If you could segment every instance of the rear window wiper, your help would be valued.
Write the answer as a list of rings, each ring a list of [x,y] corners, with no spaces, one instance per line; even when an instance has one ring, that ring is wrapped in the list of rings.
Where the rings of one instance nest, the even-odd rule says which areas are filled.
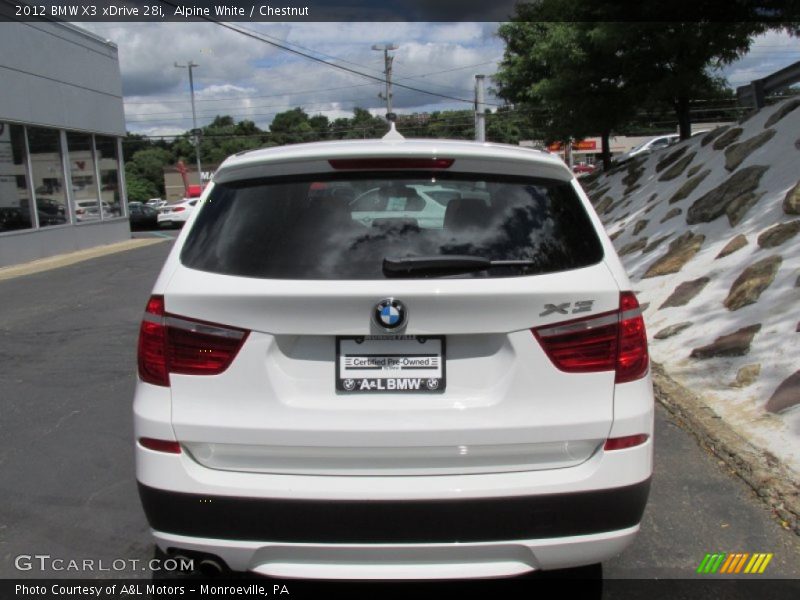
[[[431,256],[393,257],[384,257],[382,266],[383,272],[387,277],[400,277],[414,275],[429,275],[473,272],[482,271],[498,267],[527,267],[536,265],[536,261],[526,260],[491,260],[485,257],[465,255],[433,255]]]

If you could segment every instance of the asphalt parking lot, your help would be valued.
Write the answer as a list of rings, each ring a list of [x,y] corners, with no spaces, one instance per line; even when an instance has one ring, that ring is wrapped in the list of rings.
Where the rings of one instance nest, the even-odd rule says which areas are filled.
[[[142,310],[170,245],[169,241],[0,282],[0,498],[0,578],[56,576],[151,577],[147,570],[129,568],[114,572],[80,573],[15,569],[15,558],[22,554],[46,554],[67,559],[149,559],[154,551],[137,495],[133,464],[131,403],[135,380],[136,339]],[[752,492],[659,410],[656,425],[656,466],[649,503],[638,540],[619,557],[604,565],[605,578],[692,578],[706,552],[767,552],[775,554],[767,572],[770,577],[800,579],[800,539],[784,529]],[[143,232],[142,236],[157,234],[173,237],[176,232]]]

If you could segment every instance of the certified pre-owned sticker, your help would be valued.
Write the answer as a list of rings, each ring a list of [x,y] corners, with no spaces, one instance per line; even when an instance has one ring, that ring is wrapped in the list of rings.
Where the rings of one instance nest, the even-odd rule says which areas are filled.
[[[366,336],[357,338],[337,338],[337,372],[336,389],[345,392],[435,392],[443,390],[445,385],[445,359],[444,337],[388,336]]]

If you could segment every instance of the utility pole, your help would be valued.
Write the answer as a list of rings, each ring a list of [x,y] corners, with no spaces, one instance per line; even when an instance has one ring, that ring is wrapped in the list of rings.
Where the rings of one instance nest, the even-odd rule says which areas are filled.
[[[399,48],[399,47],[391,43],[380,45],[376,44],[372,46],[372,50],[383,51],[384,55],[385,71],[384,69],[385,79],[385,93],[378,93],[378,97],[385,100],[387,108],[386,119],[391,122],[396,121],[396,116],[392,110],[392,85],[391,83],[393,56],[388,53]]]
[[[486,118],[484,100],[484,93],[485,75],[479,74],[475,76],[475,141],[480,142],[485,142],[485,122]]]
[[[203,181],[200,154],[200,131],[197,127],[193,79],[193,68],[199,67],[199,65],[192,62],[191,60],[186,65],[182,65],[177,62],[173,63],[176,68],[187,68],[189,73],[189,78],[191,99],[193,126],[192,132],[193,136],[196,153],[196,160],[199,182],[202,189],[203,186]]]

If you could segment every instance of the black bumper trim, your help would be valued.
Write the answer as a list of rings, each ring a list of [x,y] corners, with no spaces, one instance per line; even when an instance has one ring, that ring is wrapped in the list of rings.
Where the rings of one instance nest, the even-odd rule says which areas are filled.
[[[296,543],[442,543],[495,541],[563,537],[615,531],[635,526],[640,522],[647,501],[650,479],[625,487],[585,492],[530,496],[450,500],[370,501],[268,499],[221,496],[206,496],[162,490],[139,484],[139,494],[150,526],[156,531],[194,537]]]

